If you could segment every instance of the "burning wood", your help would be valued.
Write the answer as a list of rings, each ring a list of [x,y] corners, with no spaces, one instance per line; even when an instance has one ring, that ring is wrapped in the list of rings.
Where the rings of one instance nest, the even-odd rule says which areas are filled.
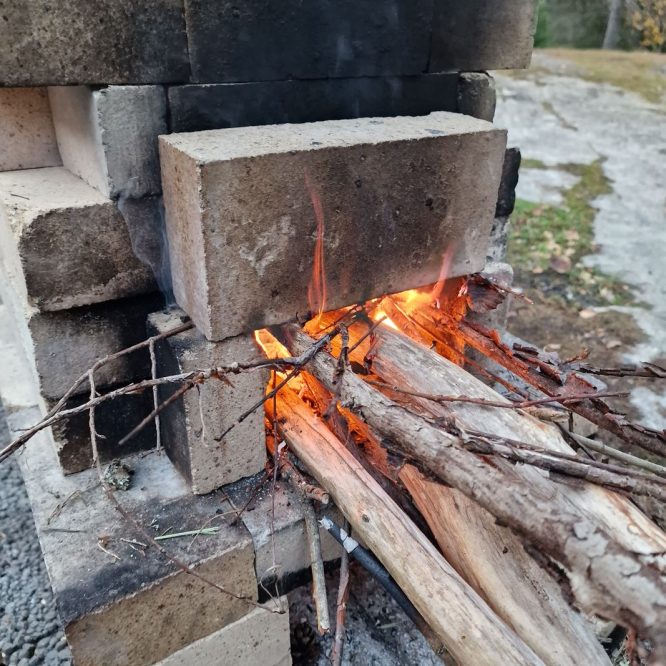
[[[293,324],[274,331],[284,346],[266,332],[260,336],[272,357],[302,356],[317,343],[311,336],[323,330],[329,337],[328,349],[310,357],[299,394],[320,413],[339,436],[342,429],[355,434],[361,449],[386,477],[407,488],[434,535],[445,557],[489,606],[544,663],[604,663],[608,661],[585,620],[570,607],[566,597],[571,594],[581,609],[634,629],[652,641],[655,664],[666,654],[666,586],[664,582],[666,535],[631,503],[608,488],[666,499],[666,485],[662,477],[575,456],[556,426],[533,419],[523,408],[554,401],[577,411],[594,409],[605,426],[618,425],[593,387],[577,377],[558,392],[553,387],[557,369],[537,357],[537,364],[523,359],[524,350],[509,355],[493,335],[474,345],[495,360],[511,358],[504,364],[548,396],[513,405],[459,366],[465,361],[465,344],[482,335],[465,320],[466,282],[458,280],[448,283],[437,308],[432,292],[413,292],[368,303],[365,310],[323,314],[304,328]],[[330,445],[351,463],[354,458],[307,404],[287,388],[279,391],[276,412],[267,401],[267,409],[277,420],[279,432],[334,499],[364,539],[365,521],[357,515],[366,505],[366,498],[344,493],[338,486],[347,484],[331,471],[328,455],[313,456],[312,439]],[[404,546],[386,545],[375,534],[370,545],[387,567],[405,562]],[[459,637],[438,631],[438,635],[461,663],[479,663],[479,653],[455,655]],[[398,580],[432,627],[432,600],[427,611],[409,581]],[[321,390],[338,409],[321,408]],[[448,616],[457,611],[451,599],[446,599]],[[556,572],[557,581],[542,569],[544,565]],[[574,477],[583,481],[561,483],[561,479]]]

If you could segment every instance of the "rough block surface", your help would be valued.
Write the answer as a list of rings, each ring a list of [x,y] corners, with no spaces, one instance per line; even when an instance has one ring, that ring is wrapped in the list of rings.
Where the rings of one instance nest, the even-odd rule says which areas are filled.
[[[332,309],[389,293],[437,282],[440,276],[443,255],[449,247],[455,252],[449,275],[463,275],[482,269],[495,207],[507,134],[483,121],[458,114],[440,112],[417,118],[371,118],[178,134],[160,138],[164,198],[175,299],[208,338],[215,340],[290,320],[309,311],[308,286],[311,281],[317,238],[321,237],[327,293],[326,308]]]
[[[150,295],[57,312],[35,314],[28,319],[24,344],[34,360],[42,394],[45,398],[59,399],[81,375],[100,358],[145,340],[145,321],[148,314],[160,308],[163,302],[161,295]],[[146,378],[150,374],[149,354],[144,350],[117,359],[100,368],[94,376],[99,388]],[[89,390],[86,381],[76,393],[84,393]]]
[[[479,72],[460,73],[458,84],[458,112],[491,122],[494,118],[496,105],[496,91],[494,78],[487,73]]]
[[[287,0],[280,2],[261,0],[251,0],[241,3],[224,0],[185,0],[185,6],[193,82],[265,81],[271,80],[420,74],[426,70],[433,11],[433,0],[394,0],[390,2],[377,2],[370,0],[339,0],[333,3],[326,0]]]
[[[84,182],[61,167],[54,167],[0,173],[0,251],[5,271],[27,305],[38,310],[60,310],[152,291],[155,287],[152,271],[135,256],[127,226],[114,204]]]
[[[282,597],[266,605],[266,610],[257,608],[232,624],[196,642],[159,662],[158,666],[216,666],[221,663],[237,666],[291,666],[289,614],[287,597]],[[280,613],[274,612],[277,608],[286,610]]]
[[[144,549],[126,540],[142,541],[141,533],[132,530],[108,501],[97,482],[97,473],[92,470],[65,478],[60,471],[47,432],[43,430],[19,458],[52,586],[75,663],[85,666],[140,666],[151,664],[245,616],[253,607],[241,599],[233,598],[180,570],[150,545]],[[145,529],[155,534],[186,531],[213,524],[220,528],[215,534],[191,538],[176,538],[162,542],[166,549],[202,575],[235,594],[254,601],[258,588],[254,572],[252,540],[243,525],[231,526],[231,516],[220,515],[230,510],[221,495],[214,494],[204,498],[194,496],[164,455],[152,454],[126,460],[134,472],[129,490],[118,493],[118,499]],[[21,427],[33,422],[36,415],[28,415],[19,426],[14,413],[10,425]],[[101,536],[106,553],[98,545]]]
[[[83,86],[65,87],[49,87],[49,96],[60,154],[65,167],[110,198],[125,197],[137,198],[160,192],[160,182],[157,137],[167,131],[166,119],[167,109],[165,92],[163,86],[112,86],[98,90]]]
[[[182,0],[114,0],[74,0],[54,2],[39,0],[0,0],[0,14],[3,20],[3,39],[0,45],[0,84],[8,86],[38,86],[80,84],[149,83],[187,81],[189,68]]]
[[[536,20],[536,0],[435,0],[435,9],[429,72],[452,71],[470,71],[527,68],[530,64]]]
[[[47,94],[43,89],[33,88],[0,89],[0,147],[0,171],[8,171],[44,167],[57,166],[61,164],[52,121]]]
[[[224,485],[255,474],[264,468],[266,456],[263,409],[259,409],[231,430],[223,440],[218,437],[263,396],[268,378],[266,371],[254,371],[230,376],[227,381],[209,380],[165,409],[160,418],[162,443],[172,461],[190,484],[195,494],[206,494]],[[216,343],[207,341],[201,333],[194,328],[160,341],[156,345],[158,375],[163,376],[262,358],[251,335],[242,335]],[[148,320],[148,334],[152,335],[165,332],[181,324],[182,310],[171,313],[153,313]],[[179,386],[160,386],[160,400],[164,402]]]
[[[408,116],[425,115],[433,111],[456,111],[457,74],[435,74],[408,77],[347,78],[314,80],[267,81],[248,83],[210,84],[175,86],[169,88],[171,132],[184,132],[268,124],[299,123],[349,118],[381,116]]]
[[[286,482],[281,480],[276,484],[274,501],[271,485],[266,483],[257,493],[256,489],[261,481],[257,477],[234,484],[225,489],[236,506],[241,507],[251,500],[250,509],[242,513],[242,520],[252,537],[255,550],[255,565],[257,580],[264,589],[273,590],[277,578],[283,593],[291,590],[290,580],[309,569],[311,564],[301,496]],[[320,528],[322,559],[327,562],[339,559],[342,554],[342,548],[324,528]],[[329,506],[321,511],[339,524],[343,524],[343,518],[337,507]],[[275,564],[273,560],[273,542],[275,546]],[[273,521],[273,505],[275,508]]]
[[[155,425],[152,421],[122,447],[118,447],[118,441],[127,434],[154,410],[152,396],[149,390],[139,394],[122,396],[112,401],[102,402],[95,411],[96,430],[100,436],[98,443],[98,451],[101,461],[105,462],[155,447],[156,443]],[[71,474],[93,467],[93,462],[89,426],[88,412],[83,412],[52,425],[52,432],[61,469],[66,474]],[[64,409],[74,408],[88,401],[88,395],[80,395],[69,399],[65,404]],[[47,402],[47,409],[51,408],[57,401],[51,400]],[[110,391],[117,387],[109,387],[104,391]]]

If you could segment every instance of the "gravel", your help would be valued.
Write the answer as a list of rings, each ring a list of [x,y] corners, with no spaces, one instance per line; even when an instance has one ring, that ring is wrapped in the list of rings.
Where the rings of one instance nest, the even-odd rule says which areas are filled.
[[[55,602],[43,561],[26,491],[17,463],[11,459],[0,465],[0,662],[2,666],[70,665],[72,661],[57,614]],[[9,441],[9,436],[3,410],[0,403],[0,447]]]

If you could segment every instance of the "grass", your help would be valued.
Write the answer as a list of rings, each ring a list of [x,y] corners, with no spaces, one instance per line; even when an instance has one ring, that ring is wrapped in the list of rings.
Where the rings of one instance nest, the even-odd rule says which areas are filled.
[[[627,52],[623,51],[558,49],[541,49],[546,55],[571,62],[577,66],[581,78],[592,82],[607,83],[642,96],[647,100],[654,103],[663,102],[666,96],[666,54],[651,53],[639,51]]]
[[[593,225],[596,212],[593,202],[596,197],[611,191],[608,181],[603,172],[601,159],[587,165],[560,165],[557,169],[563,169],[579,177],[578,182],[564,193],[564,201],[560,207],[517,200],[513,216],[508,251],[508,260],[517,270],[519,281],[536,286],[551,293],[564,292],[571,298],[587,305],[621,305],[633,302],[632,295],[628,287],[618,280],[595,269],[584,266],[580,259],[595,251]],[[523,167],[544,168],[537,160],[524,160]]]

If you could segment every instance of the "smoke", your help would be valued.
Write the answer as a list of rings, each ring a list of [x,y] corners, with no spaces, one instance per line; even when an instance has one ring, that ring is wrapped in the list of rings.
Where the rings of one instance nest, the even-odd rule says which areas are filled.
[[[168,249],[168,241],[165,229],[165,217],[162,195],[145,196],[141,198],[131,197],[132,188],[130,182],[118,198],[117,206],[127,225],[134,254],[145,264],[151,268],[158,286],[164,297],[166,308],[176,307],[176,303],[173,292]]]

